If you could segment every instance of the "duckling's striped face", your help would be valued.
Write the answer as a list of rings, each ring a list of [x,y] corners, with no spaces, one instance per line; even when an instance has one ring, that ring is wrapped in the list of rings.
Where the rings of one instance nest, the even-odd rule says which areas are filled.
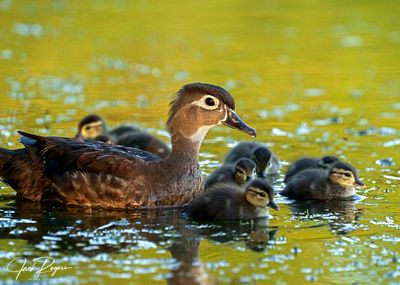
[[[99,136],[102,135],[105,130],[104,122],[102,121],[93,121],[95,122],[90,122],[86,124],[82,125],[80,132],[82,137],[85,139],[94,139]]]
[[[332,168],[329,176],[331,181],[340,185],[344,187],[348,187],[358,185],[360,185],[360,182],[353,172],[349,170],[342,169],[336,168]]]
[[[244,183],[249,181],[255,177],[256,173],[256,165],[251,159],[243,158],[236,162],[235,171],[234,169],[235,181],[239,184],[244,184]]]
[[[257,207],[266,208],[270,201],[268,194],[263,190],[259,188],[251,186],[248,186],[246,190],[245,196],[247,201],[251,204]]]

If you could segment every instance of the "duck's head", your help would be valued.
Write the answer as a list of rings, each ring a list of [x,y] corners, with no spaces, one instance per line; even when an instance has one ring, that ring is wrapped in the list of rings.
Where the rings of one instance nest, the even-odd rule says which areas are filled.
[[[347,163],[341,162],[335,162],[331,167],[329,171],[329,179],[333,182],[338,184],[344,187],[347,187],[360,186],[364,188],[367,186],[359,179],[357,170],[354,167]]]
[[[329,169],[331,165],[339,161],[339,159],[335,156],[323,156],[318,162],[318,166],[325,169]]]
[[[96,139],[96,138],[104,133],[106,128],[104,120],[99,116],[95,114],[93,114],[85,117],[79,122],[78,127],[78,132],[75,137],[77,138],[90,139]]]
[[[244,183],[249,181],[254,178],[255,174],[256,164],[250,159],[246,158],[242,158],[235,163],[235,167],[234,171],[235,181],[239,184],[244,184]]]
[[[179,135],[184,137],[195,143],[201,143],[208,131],[213,127],[220,124],[245,132],[254,137],[256,136],[256,131],[243,122],[235,112],[235,103],[231,94],[222,88],[214,85],[202,83],[192,83],[183,86],[178,92],[176,96],[171,102],[169,116],[166,125],[173,138]]]
[[[246,188],[245,193],[245,197],[248,203],[254,206],[262,208],[269,207],[276,210],[280,209],[278,205],[275,204],[274,199],[275,194],[272,188],[265,180],[260,179],[256,179],[251,181]]]
[[[257,166],[256,170],[259,177],[265,177],[265,170],[270,162],[271,156],[271,152],[267,147],[261,146],[255,149],[251,157],[255,162]]]

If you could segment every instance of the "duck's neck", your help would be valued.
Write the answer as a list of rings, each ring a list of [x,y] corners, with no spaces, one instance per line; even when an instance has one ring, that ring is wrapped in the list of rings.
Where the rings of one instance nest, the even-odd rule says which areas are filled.
[[[172,136],[172,149],[170,155],[166,159],[166,161],[173,161],[180,164],[185,164],[185,162],[191,163],[195,162],[198,163],[198,158],[200,146],[202,141],[196,142],[182,136]]]

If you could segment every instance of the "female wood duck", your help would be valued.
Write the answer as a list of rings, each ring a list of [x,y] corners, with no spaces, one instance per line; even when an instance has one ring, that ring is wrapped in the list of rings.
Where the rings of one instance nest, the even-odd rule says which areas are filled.
[[[338,157],[332,156],[325,156],[321,158],[319,158],[305,157],[298,160],[291,164],[287,171],[287,172],[284,179],[285,184],[292,177],[301,171],[306,169],[309,168],[316,168],[329,169],[332,164],[339,161]]]
[[[78,125],[78,131],[74,138],[81,140],[91,139],[124,146],[136,148],[155,154],[160,157],[163,158],[167,157],[171,151],[168,145],[156,137],[141,130],[135,127],[129,126],[120,126],[108,132],[106,129],[105,121],[98,115],[92,114],[83,118]]]
[[[52,203],[109,208],[123,208],[132,209],[182,205],[192,200],[195,195],[201,193],[204,187],[198,157],[200,146],[207,132],[216,125],[222,124],[255,136],[256,132],[239,118],[234,111],[235,105],[233,97],[221,87],[202,83],[192,83],[182,87],[171,103],[169,115],[166,125],[172,139],[172,153],[164,160],[150,153],[136,149],[110,145],[99,142],[82,142],[75,139],[56,137],[46,137],[20,132],[25,148],[16,150],[0,149],[0,175],[16,191],[19,198],[40,200],[44,203]]]
[[[219,168],[209,175],[205,182],[205,187],[206,189],[212,185],[218,183],[234,183],[240,186],[254,178],[255,174],[256,165],[251,159],[243,158],[239,160],[234,164],[227,164],[223,165]]]
[[[228,153],[223,162],[230,164],[235,162],[241,158],[250,158],[256,163],[257,167],[257,176],[264,179],[268,175],[274,175],[279,172],[280,164],[278,159],[274,153],[269,149],[263,145],[259,143],[255,142],[241,142],[236,146],[232,149]]]
[[[355,186],[365,187],[365,184],[359,180],[357,170],[349,164],[342,162],[335,162],[328,171],[320,168],[311,168],[303,170],[291,178],[288,182],[285,188],[281,193],[281,195],[298,200],[344,200],[353,198],[355,194]]]
[[[196,197],[187,207],[185,211],[189,216],[195,219],[205,220],[210,219],[234,220],[241,219],[253,219],[266,217],[267,213],[267,207],[270,207],[276,210],[280,210],[273,200],[274,198],[274,192],[271,186],[265,181],[261,179],[255,179],[250,182],[244,192],[241,187],[231,183],[227,184],[216,184],[206,192]]]

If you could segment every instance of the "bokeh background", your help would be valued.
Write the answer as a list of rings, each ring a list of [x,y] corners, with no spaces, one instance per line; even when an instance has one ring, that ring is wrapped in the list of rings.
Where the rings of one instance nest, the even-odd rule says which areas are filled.
[[[10,259],[20,256],[31,258],[51,254],[60,263],[73,267],[39,282],[68,283],[121,283],[144,284],[185,283],[284,284],[318,282],[322,284],[398,284],[400,280],[400,264],[398,260],[399,233],[400,57],[400,3],[396,1],[347,0],[305,1],[286,0],[244,1],[231,0],[211,1],[100,1],[24,1],[0,0],[0,147],[17,148],[17,130],[50,135],[74,136],[78,119],[89,113],[97,113],[105,118],[110,127],[124,123],[138,125],[168,142],[164,124],[171,96],[185,83],[200,81],[223,86],[235,96],[238,114],[258,131],[257,141],[266,143],[283,160],[283,173],[289,162],[303,155],[336,155],[357,167],[368,188],[359,192],[361,201],[319,209],[309,205],[295,208],[282,198],[277,198],[283,209],[273,213],[268,225],[257,227],[248,224],[232,227],[189,223],[177,213],[147,214],[125,214],[102,211],[86,211],[43,212],[38,205],[16,203],[13,190],[2,183],[0,191],[0,279],[15,283],[15,273],[8,272],[6,266]],[[205,175],[217,167],[228,149],[238,141],[251,139],[244,134],[218,126],[210,132],[201,149],[200,159]],[[28,281],[32,277],[27,273],[18,281]],[[279,191],[283,185],[278,181],[274,188]],[[202,228],[212,229],[211,233],[197,231]],[[214,237],[232,237],[222,241]],[[155,240],[149,233],[163,238]],[[178,279],[184,275],[190,279]]]

